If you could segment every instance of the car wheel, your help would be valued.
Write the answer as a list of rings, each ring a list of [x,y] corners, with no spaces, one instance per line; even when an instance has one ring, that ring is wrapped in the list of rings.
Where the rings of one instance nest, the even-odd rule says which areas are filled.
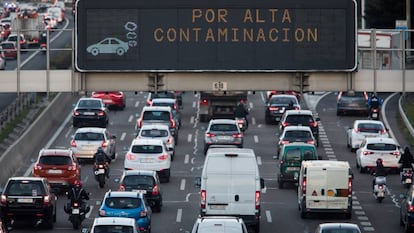
[[[361,166],[360,165],[359,171],[360,173],[364,173],[365,172],[365,168],[364,168]]]
[[[208,146],[205,145],[203,151],[203,152],[205,156],[208,150]]]
[[[124,49],[120,48],[119,47],[116,51],[116,53],[119,57],[120,56],[124,55],[125,51]]]
[[[279,179],[278,180],[278,187],[279,189],[283,189],[284,185],[284,182]]]
[[[95,47],[96,48],[92,48],[91,53],[93,56],[97,56],[99,53],[99,49]]]
[[[54,225],[54,219],[53,215],[48,219],[44,219],[44,222],[43,223],[46,229],[53,229]]]
[[[411,233],[412,229],[409,223],[408,222],[407,220],[404,226],[406,226],[404,228],[404,232],[407,233]]]
[[[271,120],[270,119],[266,114],[265,119],[265,123],[267,124],[271,124]]]
[[[255,233],[259,233],[260,231],[260,222],[259,222],[255,224],[254,227],[254,231]]]
[[[404,220],[403,222],[401,211],[400,213],[400,226],[404,226]]]

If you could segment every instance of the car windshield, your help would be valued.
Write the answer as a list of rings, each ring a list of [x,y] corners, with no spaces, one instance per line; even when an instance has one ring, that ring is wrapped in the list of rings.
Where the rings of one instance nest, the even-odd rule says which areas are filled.
[[[293,131],[288,131],[285,133],[285,137],[288,138],[297,138],[302,139],[311,138],[312,136],[311,137],[311,132],[307,131],[291,130]]]
[[[386,151],[390,151],[397,150],[397,146],[395,144],[381,143],[371,143],[367,144],[367,149],[371,150]]]
[[[76,140],[83,141],[103,141],[104,139],[104,135],[101,133],[85,132],[87,133],[78,133],[76,134],[74,139]]]
[[[154,184],[154,179],[152,176],[142,175],[128,175],[130,176],[125,176],[122,183],[127,186],[135,186],[142,185],[151,186],[151,188]]]
[[[96,233],[133,233],[133,227],[131,226],[112,225],[111,225],[96,225],[98,226],[94,226],[93,232]]]
[[[293,150],[288,150],[286,153],[286,157],[285,155],[286,161],[300,161],[301,159],[301,150],[299,149],[291,149]]]
[[[35,181],[29,181],[25,180],[23,181],[18,180],[14,181],[11,181],[11,183],[7,185],[6,195],[7,194],[13,196],[41,196],[44,192],[43,187],[39,181],[33,182]]]
[[[365,123],[359,123],[358,126],[359,132],[366,132],[373,133],[377,133],[383,130],[383,126],[381,124]]]
[[[169,112],[163,111],[145,111],[143,115],[143,120],[157,120],[168,121],[170,120],[170,116]]]
[[[236,125],[234,124],[213,124],[212,126],[211,124],[210,131],[238,131],[238,129]]]
[[[39,160],[39,163],[45,165],[67,165],[72,163],[71,158],[67,156],[41,156]]]
[[[104,204],[110,208],[117,209],[132,209],[140,207],[141,203],[141,199],[137,198],[125,197],[109,197],[111,198],[106,198],[105,202],[106,203]]]
[[[163,151],[161,146],[155,145],[134,145],[131,150],[132,153],[140,153],[155,154],[162,153]]]
[[[309,125],[309,124],[314,122],[312,116],[306,115],[289,115],[286,120],[287,123],[299,125]]]
[[[168,135],[168,131],[166,130],[151,129],[149,130],[142,130],[141,132],[141,136],[146,137],[167,137]]]

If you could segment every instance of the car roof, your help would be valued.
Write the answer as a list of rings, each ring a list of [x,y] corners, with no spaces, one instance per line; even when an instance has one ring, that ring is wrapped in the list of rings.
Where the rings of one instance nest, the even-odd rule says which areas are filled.
[[[92,132],[95,133],[104,133],[106,130],[106,128],[94,127],[81,127],[83,128],[78,128],[75,133],[75,134],[78,133]]]
[[[125,225],[134,226],[135,222],[135,219],[133,218],[121,217],[98,217],[94,219],[94,223],[93,224],[94,226],[99,225]]]
[[[357,224],[349,223],[322,223],[318,226],[322,229],[329,229],[336,228],[334,229],[341,228],[352,229],[356,229],[360,230],[359,226]]]
[[[46,179],[47,178],[41,177],[31,177],[19,176],[21,177],[17,176],[19,177],[10,177],[9,180],[17,180],[24,181],[22,180],[37,181],[42,181]]]
[[[142,125],[141,130],[148,129],[162,129],[169,130],[169,126],[164,124],[149,124],[145,125],[146,124]]]
[[[298,98],[294,95],[290,94],[273,94],[270,98],[270,99],[275,98],[283,97],[284,98],[289,98],[296,99]]]
[[[144,194],[133,191],[113,191],[109,190],[111,191],[106,192],[105,197],[124,197],[139,198],[143,199],[143,195]]]
[[[156,171],[150,170],[126,170],[125,172],[124,170],[123,176],[136,175],[141,175],[154,176],[156,175]]]
[[[144,112],[145,111],[171,111],[171,107],[167,106],[144,106],[142,111]]]
[[[304,131],[310,131],[311,133],[311,130],[309,126],[298,126],[291,125],[287,126],[282,130],[287,131],[293,131],[297,130]]]
[[[47,156],[51,155],[58,156],[68,156],[72,154],[72,150],[68,149],[43,149],[39,152],[39,156]]]
[[[78,102],[82,100],[90,100],[103,101],[99,98],[89,97],[81,97],[78,101]]]
[[[214,124],[236,124],[236,121],[232,119],[213,119],[209,121],[211,122],[209,123]]]
[[[172,98],[156,98],[151,101],[154,103],[160,102],[163,103],[176,103],[177,101],[176,99]]]
[[[366,119],[362,120],[355,120],[356,123],[367,123],[378,124],[382,124],[383,126],[383,122],[378,120],[373,120]]]
[[[131,144],[132,145],[163,145],[163,141],[160,139],[144,138],[142,139],[134,139]]]
[[[312,115],[313,117],[313,114],[311,110],[286,110],[285,113],[287,115]]]
[[[374,137],[366,137],[365,139],[367,143],[387,143],[394,144],[398,145],[396,141],[392,138],[388,138]]]
[[[307,143],[301,142],[293,142],[291,143],[283,144],[283,146],[282,144],[283,148],[296,147],[309,147],[307,148],[311,147],[315,149],[316,151],[316,149],[315,145]]]

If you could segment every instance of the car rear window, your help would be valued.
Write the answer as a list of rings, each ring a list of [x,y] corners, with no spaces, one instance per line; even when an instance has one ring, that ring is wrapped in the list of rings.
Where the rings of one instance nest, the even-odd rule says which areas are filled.
[[[365,99],[365,95],[364,92],[343,92],[342,95],[342,97],[360,97]]]
[[[170,116],[169,112],[163,111],[145,111],[143,115],[143,120],[157,120],[168,121],[170,120]]]
[[[307,131],[291,130],[293,131],[286,131],[285,136],[285,137],[290,138],[310,138],[312,137],[311,132]]]
[[[14,45],[11,43],[5,43],[0,46],[4,49],[14,49]]]
[[[146,137],[167,137],[168,135],[168,131],[166,130],[151,129],[149,130],[142,130],[141,132],[141,136]]]
[[[106,198],[105,203],[105,205],[109,207],[109,208],[120,209],[132,209],[140,207],[141,203],[141,199],[140,198],[124,197],[109,197],[111,198]]]
[[[360,132],[379,133],[378,132],[383,130],[384,129],[382,125],[381,124],[365,123],[361,123],[357,125]]]
[[[153,186],[155,182],[153,177],[152,176],[142,175],[128,175],[130,176],[125,176],[122,182],[124,185],[129,186],[145,185],[149,186]]]
[[[94,100],[81,100],[78,105],[78,107],[91,108],[100,108],[101,106],[100,101]]]
[[[238,129],[236,125],[234,124],[212,124],[210,128],[210,131],[238,131]]]
[[[286,122],[295,125],[309,125],[309,124],[314,122],[313,117],[308,115],[290,115],[286,117]]]
[[[397,146],[395,144],[381,143],[370,143],[368,144],[367,145],[367,149],[371,150],[388,151],[397,150]]]
[[[76,140],[91,141],[100,141],[104,140],[104,135],[102,133],[98,133],[88,132],[86,133],[78,133],[76,134],[74,139]]]
[[[162,153],[163,151],[162,147],[158,145],[134,145],[131,150],[132,153],[144,153],[151,154]]]
[[[292,150],[288,150],[286,153],[285,159],[288,161],[300,161],[301,159],[301,150],[299,149],[290,149]]]
[[[321,233],[359,233],[361,232],[355,229],[325,229],[327,230],[322,230]]]
[[[8,195],[15,196],[40,196],[44,193],[45,193],[42,183],[39,181],[30,181],[26,180],[20,181],[21,180],[16,180],[14,181],[10,181],[10,182],[7,186],[7,190],[4,192]]]
[[[174,103],[160,102],[153,102],[152,106],[162,106],[169,107],[173,109],[174,107]]]
[[[133,227],[131,226],[113,225],[96,225],[98,226],[94,226],[93,232],[96,233],[133,233]]]
[[[67,156],[41,156],[39,160],[39,164],[40,163],[44,165],[67,165],[72,163],[71,158]]]
[[[277,98],[272,97],[269,102],[271,106],[272,105],[284,105],[288,106],[290,104],[296,104],[296,102],[294,98],[284,97],[275,97]]]

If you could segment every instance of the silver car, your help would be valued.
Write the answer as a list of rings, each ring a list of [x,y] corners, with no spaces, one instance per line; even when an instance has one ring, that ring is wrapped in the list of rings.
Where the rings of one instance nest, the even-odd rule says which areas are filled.
[[[239,127],[236,121],[231,119],[214,119],[210,120],[209,124],[204,136],[204,154],[206,154],[208,149],[211,146],[218,145],[222,146],[225,145],[229,145],[236,146],[242,149],[243,145],[243,138],[244,136]]]
[[[166,125],[158,124],[155,124],[151,125],[143,125],[141,129],[140,129],[136,138],[137,139],[158,139],[162,140],[165,144],[169,153],[171,156],[171,160],[175,159],[174,158],[175,144],[175,140],[169,129],[170,128]]]
[[[93,159],[93,156],[96,152],[99,147],[102,147],[105,153],[109,155],[113,159],[115,159],[116,147],[116,136],[111,134],[108,129],[104,128],[92,127],[85,127],[83,128],[79,128],[75,133],[71,141],[71,148],[78,159]]]

